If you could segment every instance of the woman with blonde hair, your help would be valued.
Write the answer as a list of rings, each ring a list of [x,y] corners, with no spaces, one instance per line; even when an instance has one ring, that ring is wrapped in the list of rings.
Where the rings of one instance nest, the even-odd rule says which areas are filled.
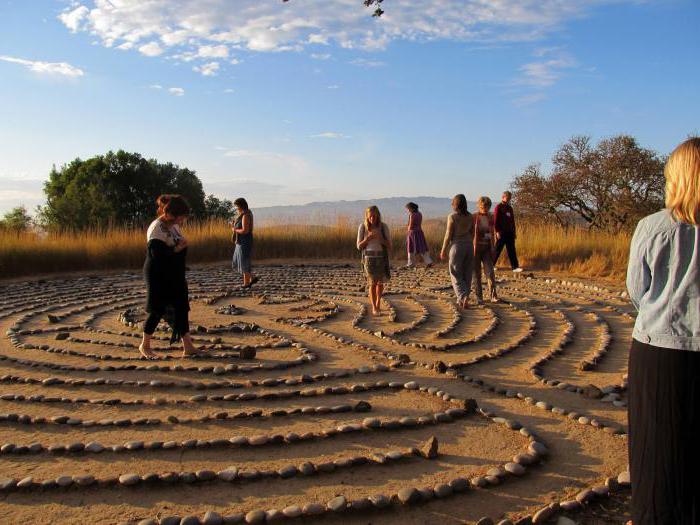
[[[389,229],[386,224],[381,221],[381,215],[379,209],[375,206],[369,206],[365,212],[365,218],[358,228],[357,249],[361,251],[363,267],[368,280],[369,296],[373,315],[381,315],[381,300],[385,283],[390,279],[389,253],[391,245]]]
[[[679,145],[670,156],[665,167],[666,187],[666,208],[642,219],[638,224],[631,242],[627,280],[630,299],[638,310],[629,357],[629,396],[628,411],[629,433],[629,460],[632,490],[631,514],[634,525],[653,524],[700,524],[700,494],[696,480],[700,466],[700,307],[700,138],[692,138]]]

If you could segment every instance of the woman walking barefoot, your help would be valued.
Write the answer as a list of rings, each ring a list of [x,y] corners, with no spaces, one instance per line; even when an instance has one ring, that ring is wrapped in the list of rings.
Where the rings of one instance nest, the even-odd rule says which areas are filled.
[[[631,514],[634,525],[669,524],[688,525],[700,523],[700,491],[696,480],[700,468],[700,262],[700,138],[692,138],[678,146],[668,159],[665,169],[666,184],[665,209],[642,219],[638,224],[631,243],[627,279],[630,300],[638,310],[629,357],[628,415],[629,427],[629,461],[632,491]]]
[[[157,199],[158,209],[158,217],[150,225],[147,232],[147,253],[144,265],[144,275],[147,287],[147,301],[146,310],[149,315],[145,321],[142,342],[138,349],[144,358],[151,359],[156,357],[150,347],[151,337],[161,319],[165,318],[172,330],[171,344],[181,339],[183,343],[183,357],[197,353],[190,338],[188,317],[189,307],[188,290],[185,265],[188,242],[179,228],[189,216],[190,207],[184,198],[179,195],[162,195]]]
[[[406,268],[414,267],[417,263],[417,256],[421,257],[427,268],[432,267],[433,263],[429,253],[429,250],[422,227],[422,215],[419,210],[418,205],[410,201],[405,207],[408,213],[407,238],[406,242],[408,258]]]
[[[473,233],[474,221],[467,209],[467,201],[464,195],[458,194],[452,200],[453,213],[448,216],[445,235],[440,255],[441,260],[445,260],[449,252],[449,273],[455,295],[460,307],[467,309],[471,287],[473,268]]]
[[[243,275],[243,287],[248,288],[257,282],[258,278],[252,273],[253,224],[253,215],[249,208],[247,201],[243,198],[239,198],[234,201],[234,205],[237,209],[237,216],[233,226],[233,232],[235,240],[235,248],[232,261],[232,267],[237,271]]]
[[[493,216],[490,212],[490,208],[492,203],[489,197],[481,196],[478,201],[479,210],[474,216],[474,259],[475,261],[474,268],[475,291],[478,303],[483,302],[482,281],[482,265],[487,278],[489,289],[489,294],[491,302],[498,302],[496,287],[494,265],[494,246],[495,232]]]
[[[381,315],[381,300],[385,283],[390,279],[389,253],[391,242],[389,228],[381,220],[381,215],[377,206],[371,206],[366,209],[364,222],[358,227],[357,248],[362,251],[362,257],[363,267],[368,280],[369,296],[373,315]]]

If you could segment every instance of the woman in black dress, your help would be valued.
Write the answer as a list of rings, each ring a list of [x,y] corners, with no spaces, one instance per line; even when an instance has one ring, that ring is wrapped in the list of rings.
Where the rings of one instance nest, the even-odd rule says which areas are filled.
[[[631,301],[638,310],[629,358],[628,412],[629,428],[629,461],[632,490],[631,511],[633,525],[696,525],[700,523],[700,491],[697,480],[700,467],[700,137],[683,142],[670,156],[666,165],[666,208],[643,219],[638,224],[631,243],[627,281]]]
[[[149,314],[144,324],[143,339],[138,349],[144,358],[151,359],[156,357],[150,347],[151,338],[161,319],[166,319],[172,330],[171,343],[183,339],[183,357],[197,353],[190,338],[188,314],[189,310],[188,287],[185,273],[186,269],[185,264],[188,244],[180,229],[190,212],[190,207],[184,198],[179,195],[162,195],[157,199],[158,209],[158,217],[149,226],[147,234],[147,253],[144,265],[144,275],[147,287],[147,299],[146,310]]]

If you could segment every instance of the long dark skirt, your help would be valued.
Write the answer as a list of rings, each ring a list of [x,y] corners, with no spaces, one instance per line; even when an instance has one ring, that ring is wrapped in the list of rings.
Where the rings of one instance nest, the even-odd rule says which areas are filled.
[[[633,340],[629,360],[629,457],[632,488],[632,520],[634,525],[700,525],[700,490],[698,480],[700,473],[700,352],[660,348]]]

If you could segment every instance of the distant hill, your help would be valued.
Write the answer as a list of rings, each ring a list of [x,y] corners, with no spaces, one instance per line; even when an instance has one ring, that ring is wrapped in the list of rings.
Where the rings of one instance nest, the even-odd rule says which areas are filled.
[[[363,216],[365,209],[372,204],[378,206],[385,222],[402,223],[406,221],[405,204],[412,201],[418,205],[424,219],[443,218],[451,212],[451,198],[427,197],[389,197],[369,200],[314,202],[302,205],[259,207],[253,209],[257,224],[283,223],[294,224],[328,224],[346,220],[359,222]],[[468,202],[469,210],[473,211],[476,206],[474,202]]]

